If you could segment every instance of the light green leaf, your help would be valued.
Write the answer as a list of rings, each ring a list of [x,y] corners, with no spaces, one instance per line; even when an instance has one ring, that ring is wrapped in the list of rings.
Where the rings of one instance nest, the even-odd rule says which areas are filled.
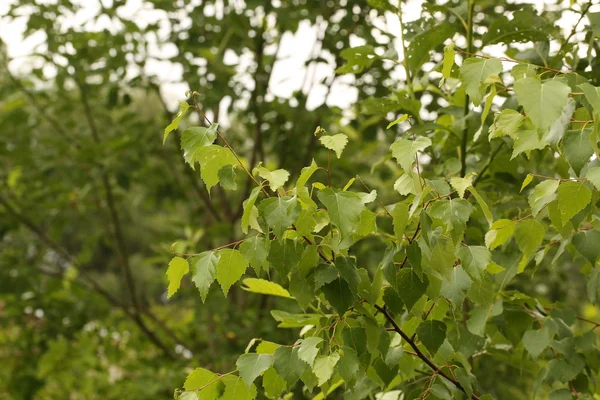
[[[514,139],[517,131],[525,119],[523,115],[515,110],[509,109],[503,110],[495,116],[494,122],[490,128],[489,136],[489,140],[506,135]]]
[[[318,166],[313,159],[311,165],[303,168],[299,177],[296,183],[296,194],[298,197],[305,205],[310,206],[317,207],[316,203],[311,199],[308,189],[306,188],[306,184],[310,178],[318,169]]]
[[[234,165],[238,163],[232,152],[228,148],[216,145],[211,145],[209,146],[201,147],[196,151],[195,156],[196,160],[200,163],[201,173],[201,177],[205,184],[208,191],[219,182],[218,172],[224,165]]]
[[[278,188],[282,187],[289,178],[289,172],[283,169],[279,169],[271,171],[264,167],[259,167],[257,168],[259,176],[268,181],[271,189],[276,192]]]
[[[285,231],[292,226],[300,214],[301,210],[301,206],[297,200],[297,197],[283,196],[285,197],[273,197],[262,200],[258,207],[259,213],[268,225],[278,237],[282,237]]]
[[[451,71],[454,64],[455,57],[456,53],[454,49],[454,42],[450,42],[444,49],[444,54],[442,66],[442,74],[443,78],[440,82],[440,86],[443,84],[444,80],[450,77]]]
[[[459,307],[463,303],[467,290],[471,287],[472,281],[468,274],[464,270],[461,266],[453,268],[449,275],[449,278],[443,280],[440,294],[450,300],[455,307]]]
[[[341,157],[343,150],[348,142],[348,136],[342,133],[338,133],[340,134],[321,136],[320,141],[324,147],[335,152],[338,159]]]
[[[430,147],[432,143],[430,139],[426,137],[419,137],[414,140],[400,139],[394,142],[390,147],[393,157],[396,158],[398,163],[404,171],[408,173],[412,172],[412,164],[416,161],[415,157],[418,152]]]
[[[452,199],[450,200],[443,200],[437,201],[430,206],[429,211],[429,215],[432,217],[440,220],[447,226],[447,230],[456,242],[462,235],[465,229],[473,207],[469,202],[463,199]]]
[[[592,106],[596,112],[600,112],[600,88],[595,87],[588,83],[584,83],[579,85],[585,96],[585,97]]]
[[[546,231],[545,226],[536,220],[530,219],[517,222],[515,229],[514,234],[517,245],[522,252],[528,256],[532,255],[539,247],[545,235]]]
[[[524,64],[520,63],[512,67],[511,74],[515,80],[515,81],[520,79],[529,77],[534,78],[536,77],[537,73],[538,66],[531,64]]]
[[[445,323],[435,320],[427,320],[420,323],[416,331],[418,338],[428,350],[432,356],[434,356],[446,338],[446,332],[447,328]]]
[[[477,141],[482,133],[485,126],[485,122],[490,111],[494,99],[496,95],[496,86],[493,84],[486,99],[483,110],[481,116],[481,123],[479,128],[474,135],[473,141]]]
[[[196,126],[187,128],[183,133],[181,137],[181,148],[184,152],[184,160],[193,167],[195,162],[197,152],[200,148],[212,145],[217,136],[218,124],[212,124],[209,128]]]
[[[406,114],[402,114],[401,116],[394,121],[389,123],[386,128],[387,129],[388,129],[399,123],[407,120],[408,119],[408,115]]]
[[[475,198],[483,213],[486,219],[487,223],[491,226],[493,223],[493,217],[488,205],[487,204],[481,195],[477,192],[475,188],[471,186],[468,189]]]
[[[582,130],[574,130],[568,131],[563,140],[565,154],[569,163],[577,175],[579,175],[583,167],[587,164],[594,153],[593,149],[590,145],[590,137],[591,129],[584,129]]]
[[[485,246],[460,246],[457,252],[457,255],[461,262],[464,269],[473,279],[478,280],[480,279],[483,273],[491,262],[491,253]]]
[[[240,376],[249,388],[251,386],[255,379],[273,365],[273,356],[269,354],[261,354],[251,353],[249,354],[244,354],[239,357],[236,364]]]
[[[190,107],[188,103],[184,101],[179,101],[180,106],[180,110],[171,123],[165,128],[164,133],[163,140],[163,144],[165,143],[168,136],[170,132],[177,129],[181,120],[187,111],[189,107]]]
[[[511,220],[505,219],[501,219],[494,222],[485,236],[486,247],[491,250],[503,244],[509,240],[512,236],[514,232],[515,228],[515,223]]]
[[[522,192],[524,188],[528,186],[532,181],[533,180],[533,176],[532,174],[528,174],[524,180],[521,187],[520,192]]]
[[[409,208],[408,204],[404,203],[397,203],[391,213],[393,218],[393,222],[394,232],[398,241],[403,241],[404,232],[409,220],[409,216],[408,212]]]
[[[241,278],[248,266],[248,262],[237,249],[222,249],[220,252],[220,257],[216,266],[217,271],[216,276],[217,280],[221,286],[226,297],[230,288],[230,287]]]
[[[312,370],[318,380],[318,385],[321,386],[329,380],[333,374],[334,368],[340,358],[340,354],[336,352],[331,354],[327,356],[321,356],[317,357],[314,363]]]
[[[524,108],[527,115],[538,129],[543,133],[547,132],[551,125],[561,116],[563,109],[567,104],[569,99],[570,88],[568,85],[557,80],[549,80],[543,83],[534,78],[524,78],[516,81],[514,87],[519,102]]]
[[[547,180],[537,185],[529,196],[528,201],[532,211],[533,216],[535,216],[548,204],[553,201],[556,197],[556,190],[558,189],[559,183],[557,180]]]
[[[225,386],[225,390],[222,396],[218,400],[254,400],[257,394],[256,386],[252,384],[249,388],[240,377],[233,375],[229,375],[227,376],[223,376],[221,380]]]
[[[590,203],[592,195],[592,191],[583,183],[572,181],[561,182],[558,188],[558,192],[557,199],[563,225],[565,224],[573,217],[582,210]]]
[[[201,296],[202,302],[205,302],[209,289],[215,278],[216,274],[216,267],[220,256],[218,252],[214,251],[206,251],[190,259],[190,263],[192,268],[192,279],[199,291]]]
[[[511,160],[512,160],[522,153],[526,153],[528,155],[533,150],[540,150],[546,147],[549,144],[539,137],[537,130],[519,130],[516,134],[516,138],[514,144],[513,155],[512,153]]]
[[[298,350],[298,357],[312,367],[315,359],[319,351],[318,346],[324,340],[320,337],[312,336],[314,337],[309,337],[303,340]]]
[[[472,184],[473,180],[477,174],[472,172],[465,175],[465,177],[453,177],[450,179],[450,183],[454,189],[458,192],[460,198],[463,199],[466,191]]]
[[[340,74],[351,73],[357,74],[363,72],[364,69],[370,67],[374,60],[378,58],[375,53],[373,47],[369,45],[362,45],[364,46],[359,46],[342,50],[340,54],[341,57],[346,60],[346,64],[336,69],[336,73]]]
[[[487,266],[486,271],[492,275],[495,275],[505,271],[505,268],[499,265],[494,262],[492,262]]]
[[[407,195],[412,193],[415,194],[418,192],[418,183],[415,185],[415,181],[419,178],[407,173],[404,173],[396,180],[393,187],[402,195]]]
[[[279,399],[281,394],[286,388],[286,381],[277,374],[276,370],[272,367],[264,372],[262,381],[262,385],[264,389],[266,397],[270,399]]]
[[[247,278],[242,281],[245,286],[241,288],[249,292],[267,295],[277,296],[287,298],[292,298],[289,292],[277,283],[261,279],[253,278]]]
[[[472,100],[473,104],[480,105],[483,99],[484,89],[488,84],[484,84],[490,75],[499,75],[503,70],[501,61],[495,58],[484,59],[482,58],[469,58],[465,60],[460,68],[460,77],[466,92]]]
[[[218,398],[223,388],[223,382],[220,380],[218,375],[208,370],[201,368],[196,368],[193,372],[188,375],[184,384],[184,389],[190,391],[198,391],[198,400],[212,400]]]
[[[246,234],[248,233],[248,228],[250,225],[253,207],[261,191],[260,187],[255,187],[252,191],[249,197],[243,203],[243,209],[244,209],[241,220],[241,228],[243,233]]]
[[[287,382],[287,386],[290,388],[294,385],[302,374],[308,367],[308,365],[298,357],[298,347],[293,348],[284,346],[280,346],[274,353],[274,367],[279,376]]]
[[[169,282],[167,296],[169,298],[173,296],[178,290],[180,286],[181,280],[189,271],[189,266],[188,261],[180,257],[174,257],[170,262],[167,269],[166,274]]]
[[[318,198],[326,207],[332,224],[339,228],[342,238],[345,238],[353,232],[360,221],[360,216],[365,207],[360,198],[356,193],[350,192],[334,192],[331,188],[326,188],[318,192]]]
[[[547,348],[552,338],[551,331],[545,327],[538,330],[530,330],[524,333],[522,340],[523,345],[530,355],[535,359],[541,354],[543,350]]]
[[[586,174],[586,178],[590,181],[597,190],[600,190],[600,167],[593,167],[588,170]]]

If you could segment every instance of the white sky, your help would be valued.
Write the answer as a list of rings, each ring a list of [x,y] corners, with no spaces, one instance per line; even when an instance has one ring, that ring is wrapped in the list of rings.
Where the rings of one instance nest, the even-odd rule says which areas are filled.
[[[310,52],[317,35],[317,29],[307,23],[302,23],[295,35],[288,34],[283,37],[280,51],[271,77],[270,88],[271,94],[283,97],[288,97],[301,86],[305,72],[305,61],[310,58]],[[25,16],[9,23],[5,15],[12,0],[0,0],[0,36],[7,45],[11,71],[16,74],[27,72],[36,61],[29,56],[37,46],[43,45],[45,38],[44,34],[33,35],[24,40],[23,36],[26,20]],[[158,76],[161,80],[162,93],[168,104],[177,104],[176,100],[181,99],[188,88],[186,84],[181,82],[182,67],[167,61],[150,60],[146,68],[146,74]],[[108,20],[90,21],[98,9],[100,0],[71,0],[82,5],[81,11],[61,21],[66,26],[75,26],[90,30],[104,29],[116,30],[120,29]],[[167,36],[169,26],[166,13],[152,9],[141,0],[127,0],[126,5],[119,9],[120,15],[134,19],[139,25],[163,20],[163,28],[159,35]],[[336,77],[327,104],[347,108],[356,101],[357,94],[351,85],[354,78],[350,75]],[[424,0],[408,0],[403,7],[403,21],[411,21],[419,18]],[[308,108],[314,108],[322,104],[326,89],[323,85],[316,83],[311,90],[308,102]],[[375,22],[380,27],[394,33],[399,32],[399,24],[397,18],[391,14]],[[313,74],[315,82],[320,82],[323,78],[333,76],[333,66],[319,63],[315,71],[309,71],[309,76]],[[152,54],[163,57],[173,55],[177,50],[173,44],[160,46],[155,43],[151,48]],[[556,23],[569,33],[578,18],[578,14],[565,12],[562,19]],[[534,0],[514,0],[514,2],[535,4],[540,10],[546,4],[556,6],[556,1]],[[487,50],[492,54],[501,55],[503,47],[499,45]],[[395,73],[398,78],[405,77],[402,68],[398,67]],[[394,44],[401,58],[402,54],[400,42],[396,40]],[[353,46],[362,44],[359,39],[350,37]],[[600,11],[600,4],[593,5],[592,11]],[[37,0],[41,3],[52,3],[56,0]],[[569,7],[569,0],[562,1],[564,8]],[[109,5],[113,0],[104,0],[104,5]],[[53,72],[50,67],[46,72],[51,76]],[[587,18],[579,26],[583,27],[587,22]],[[202,0],[191,0],[192,5]],[[585,0],[578,0],[582,5]],[[242,63],[249,61],[241,59]]]

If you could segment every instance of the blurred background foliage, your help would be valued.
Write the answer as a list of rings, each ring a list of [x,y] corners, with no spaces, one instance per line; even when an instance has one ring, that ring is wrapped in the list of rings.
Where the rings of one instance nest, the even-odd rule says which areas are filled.
[[[0,57],[0,399],[167,399],[195,365],[222,372],[230,371],[251,338],[266,337],[275,342],[293,343],[298,331],[278,329],[268,310],[291,308],[290,304],[233,288],[228,301],[214,286],[206,304],[200,303],[197,289],[185,281],[178,295],[167,301],[165,271],[174,241],[177,251],[195,253],[240,239],[241,204],[252,187],[242,180],[243,192],[225,192],[219,185],[208,194],[197,172],[185,166],[179,145],[180,132],[173,132],[163,147],[162,131],[177,112],[173,89],[182,100],[186,89],[199,91],[199,101],[213,122],[219,122],[233,148],[253,167],[261,159],[270,167],[288,169],[294,177],[314,157],[320,165],[327,164],[327,152],[319,146],[313,133],[319,125],[331,133],[344,132],[351,138],[344,158],[337,163],[332,179],[341,184],[358,173],[386,205],[399,197],[391,190],[398,168],[386,158],[388,146],[407,123],[383,129],[401,113],[435,122],[432,160],[424,160],[433,175],[456,174],[461,168],[457,155],[462,127],[480,123],[477,111],[463,116],[464,92],[444,93],[437,85],[444,41],[453,37],[459,47],[464,44],[466,1],[429,1],[422,4],[421,17],[404,25],[413,75],[410,95],[403,70],[398,66],[399,32],[394,32],[395,15],[376,0],[280,0],[266,1],[100,0],[96,2],[13,0],[0,22],[24,21],[26,38],[42,35],[43,41],[24,59],[11,59],[3,46]],[[582,6],[547,3],[541,14],[531,6],[487,0],[476,1],[475,47],[554,68],[566,66],[600,85],[592,30],[566,41],[556,22],[566,13],[581,13]],[[469,170],[484,171],[490,204],[518,213],[519,207],[502,189],[519,184],[533,165],[539,173],[568,170],[567,164],[541,155],[509,164],[510,152],[482,140],[470,149]],[[596,310],[580,299],[585,284],[576,264],[559,269],[539,271],[535,287],[516,281],[522,291],[563,300],[568,293],[575,307],[594,317]],[[296,41],[311,50],[293,85],[273,79],[278,62],[285,68],[285,38],[300,32],[311,31],[311,44]],[[360,244],[367,269],[378,264],[381,244],[367,239]],[[514,375],[514,366],[479,375],[483,387]],[[353,53],[345,50],[358,45],[367,45],[362,51],[379,55],[352,68]],[[201,122],[190,112],[182,127]],[[579,57],[581,44],[590,43],[588,57]],[[518,11],[521,19],[507,20],[505,14]],[[495,163],[485,166],[491,152],[497,152]],[[513,398],[509,388],[502,398]],[[341,98],[349,107],[338,106]]]

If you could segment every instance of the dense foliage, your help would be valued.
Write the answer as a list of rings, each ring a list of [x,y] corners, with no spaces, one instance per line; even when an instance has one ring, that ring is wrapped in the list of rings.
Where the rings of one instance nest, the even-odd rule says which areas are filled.
[[[66,27],[59,17],[78,11],[69,0],[49,4],[20,0],[11,8],[10,16],[27,15],[27,34],[44,31],[47,43],[35,54],[43,60],[24,78],[4,70],[0,107],[1,143],[0,229],[2,250],[0,290],[0,394],[9,398],[167,398],[194,399],[310,398],[451,399],[597,398],[600,361],[597,344],[600,238],[597,206],[600,187],[600,93],[597,60],[600,13],[589,3],[548,6],[540,13],[530,6],[481,0],[426,2],[419,20],[403,22],[402,3],[379,0],[360,1],[198,2],[151,1],[152,8],[170,19],[145,25],[119,11],[122,1],[100,7],[93,18],[108,17],[118,28],[102,32],[88,26]],[[287,99],[275,96],[271,77],[285,32],[296,32],[305,21],[315,26],[317,38],[308,63],[306,84]],[[157,41],[174,45],[178,52],[168,60],[181,67],[190,91],[175,114],[164,103],[159,76],[148,76],[146,67]],[[359,98],[350,111],[327,105],[331,89],[341,79],[352,82]],[[336,71],[317,84],[309,71],[322,63]],[[313,87],[324,89],[322,106],[307,110]],[[382,21],[400,20],[401,33],[382,29]],[[555,23],[562,17],[574,20],[566,33]],[[242,58],[250,53],[254,63],[248,70]],[[366,43],[351,47],[350,35]]]

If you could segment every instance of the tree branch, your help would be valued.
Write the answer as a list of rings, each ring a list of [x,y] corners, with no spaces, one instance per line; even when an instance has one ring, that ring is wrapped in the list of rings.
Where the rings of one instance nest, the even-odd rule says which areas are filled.
[[[419,358],[426,364],[434,371],[438,374],[446,379],[465,394],[467,393],[461,384],[455,379],[451,377],[442,370],[436,365],[422,352],[411,338],[402,331],[393,318],[384,307],[381,307],[377,305],[374,305],[374,309],[375,308],[384,315],[384,316],[392,325],[394,329],[411,347]],[[471,399],[476,400],[480,399],[474,392],[471,396]]]
[[[461,175],[463,178],[466,174],[467,166],[467,157],[466,150],[467,152],[468,132],[468,125],[466,119],[469,113],[470,109],[469,105],[470,99],[467,94],[465,97],[464,115],[465,123],[465,127],[463,130],[463,135],[461,143],[460,151],[461,169]],[[468,11],[468,28],[466,33],[467,47],[466,51],[469,53],[473,53],[473,18],[474,6],[475,0],[469,0]]]

